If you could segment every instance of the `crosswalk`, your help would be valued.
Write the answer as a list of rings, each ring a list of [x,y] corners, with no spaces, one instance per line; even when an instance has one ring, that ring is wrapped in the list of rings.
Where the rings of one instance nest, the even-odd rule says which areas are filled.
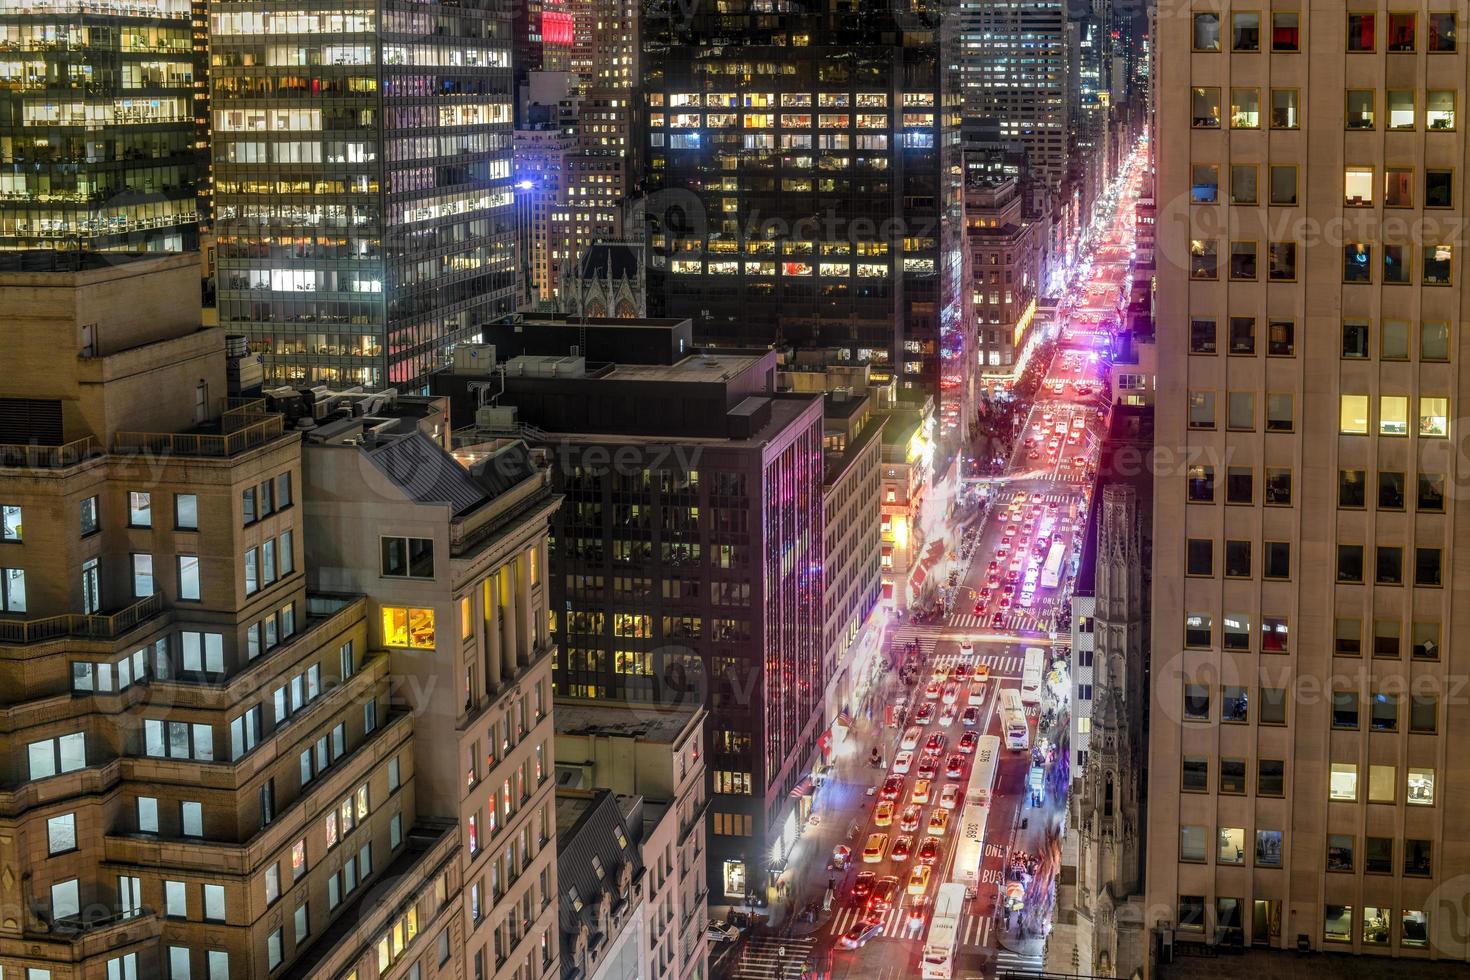
[[[795,980],[800,977],[809,953],[816,943],[815,937],[789,937],[753,936],[746,941],[733,971],[727,975],[735,980]]]
[[[951,627],[962,630],[995,630],[1011,633],[1046,632],[1048,623],[1052,616],[1046,613],[1025,610],[1005,612],[999,626],[993,626],[993,615],[976,615],[972,613],[958,614],[951,616],[949,623]]]
[[[899,904],[883,913],[883,925],[882,932],[873,938],[890,938],[897,939],[908,938],[918,935],[922,932],[922,924],[911,930],[908,924],[907,909]],[[865,907],[854,905],[847,905],[837,910],[830,924],[829,931],[834,938],[839,937],[854,926],[868,914]]]

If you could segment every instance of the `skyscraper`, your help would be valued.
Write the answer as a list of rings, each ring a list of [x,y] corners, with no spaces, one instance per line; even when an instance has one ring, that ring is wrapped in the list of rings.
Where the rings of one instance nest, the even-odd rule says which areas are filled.
[[[1466,955],[1456,878],[1470,869],[1462,842],[1470,833],[1470,812],[1461,804],[1470,775],[1461,750],[1470,722],[1453,684],[1470,668],[1470,640],[1451,629],[1470,533],[1453,497],[1466,465],[1451,446],[1464,417],[1461,356],[1464,145],[1456,115],[1466,96],[1466,51],[1457,42],[1455,13],[1368,7],[1194,13],[1158,18],[1158,350],[1156,526],[1173,532],[1155,539],[1147,902],[1175,933],[1198,941],[1463,960]]]
[[[120,0],[83,4],[22,0],[0,7],[0,219],[0,249],[179,251],[198,247],[199,196],[206,158],[198,145],[194,97],[198,73],[190,0]]]
[[[958,102],[948,55],[951,24],[938,1],[908,6],[864,0],[836,5],[803,3],[777,8],[764,0],[742,0],[733,4],[698,4],[688,11],[675,2],[643,17],[644,172],[651,226],[650,311],[663,315],[693,318],[698,340],[844,349],[852,361],[877,364],[900,377],[900,398],[938,397],[943,356],[965,345],[960,285],[963,264]]]
[[[217,8],[210,16],[219,322],[249,337],[253,350],[264,356],[267,383],[337,383],[421,387],[452,345],[477,338],[482,324],[511,308],[514,293],[516,232],[512,182],[512,87],[510,17],[497,0],[416,5],[413,10],[338,2],[315,6],[310,13],[281,12],[262,0]]]

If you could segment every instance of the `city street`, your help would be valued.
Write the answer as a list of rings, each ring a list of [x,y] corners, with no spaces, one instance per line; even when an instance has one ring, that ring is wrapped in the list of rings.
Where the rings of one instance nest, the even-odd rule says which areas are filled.
[[[1067,758],[1064,745],[1042,754],[1005,748],[1000,691],[1019,687],[1027,648],[1044,649],[1040,702],[1025,704],[1031,746],[1065,736],[1066,675],[1058,683],[1060,702],[1044,681],[1069,634],[1065,620],[1086,525],[1093,476],[1107,422],[1107,340],[1128,281],[1136,179],[1119,195],[1115,213],[1077,274],[1074,295],[1059,309],[1061,327],[1041,389],[1027,414],[1004,475],[978,481],[990,504],[968,562],[961,560],[946,619],[935,624],[891,626],[885,637],[891,663],[877,701],[898,706],[891,726],[881,710],[858,722],[831,776],[816,798],[815,825],[804,834],[794,908],[824,904],[831,883],[830,911],[820,911],[813,923],[789,922],[718,951],[714,973],[742,980],[800,977],[806,965],[819,977],[895,980],[920,976],[922,954],[938,889],[962,872],[953,866],[967,783],[977,756],[956,750],[967,731],[1002,740],[975,896],[964,902],[955,944],[953,976],[994,976],[999,969],[1041,970],[1051,911],[1051,886],[1065,806],[1066,772],[1057,773],[1051,762]],[[836,845],[851,849],[847,867],[833,865]],[[996,911],[1009,890],[1012,915]],[[875,901],[887,878],[893,894]],[[1013,885],[1006,871],[1026,866]],[[962,551],[957,529],[948,547]]]

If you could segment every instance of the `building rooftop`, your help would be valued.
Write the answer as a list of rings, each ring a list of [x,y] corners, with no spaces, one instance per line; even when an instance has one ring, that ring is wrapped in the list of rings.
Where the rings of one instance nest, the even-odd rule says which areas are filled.
[[[713,354],[689,356],[671,365],[647,364],[616,364],[611,371],[602,376],[602,380],[690,383],[714,383],[726,380],[756,364],[760,358],[756,355]]]
[[[605,735],[629,737],[651,742],[672,743],[684,732],[699,711],[700,707],[616,706],[594,705],[557,700],[554,707],[554,721],[558,734],[581,736],[592,735]]]

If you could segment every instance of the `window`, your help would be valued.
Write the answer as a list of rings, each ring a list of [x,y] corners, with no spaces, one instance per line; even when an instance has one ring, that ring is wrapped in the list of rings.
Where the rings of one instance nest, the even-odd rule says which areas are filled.
[[[1227,392],[1227,429],[1249,431],[1254,428],[1254,393],[1248,392]],[[1248,475],[1250,468],[1245,468]],[[1227,479],[1227,489],[1230,484]],[[1231,466],[1231,470],[1237,469]]]
[[[1257,259],[1257,244],[1253,242],[1230,242],[1230,280],[1235,281],[1254,281],[1258,278]]]
[[[1453,174],[1452,170],[1430,169],[1425,172],[1425,208],[1453,208]]]
[[[1236,13],[1232,15],[1232,51],[1241,52],[1260,51],[1260,14],[1255,12],[1247,13]]]
[[[260,589],[258,549],[250,548],[243,555],[245,590],[246,595],[252,595]]]
[[[1332,727],[1337,729],[1356,730],[1359,726],[1359,714],[1358,699],[1356,693],[1351,691],[1333,691],[1333,706]]]
[[[1372,695],[1370,715],[1370,730],[1380,732],[1397,732],[1399,699],[1397,693],[1377,692]]]
[[[1372,207],[1374,203],[1375,172],[1373,167],[1348,167],[1345,171],[1344,205],[1348,207]]]
[[[1187,792],[1208,792],[1209,787],[1208,776],[1208,757],[1200,755],[1184,755],[1182,761],[1182,775],[1181,790]]]
[[[149,598],[155,593],[155,587],[153,575],[153,558],[151,554],[134,553],[132,557],[133,579],[133,594],[135,598]]]
[[[1214,502],[1214,466],[1202,464],[1191,464],[1187,471],[1187,499],[1191,502]]]
[[[1438,660],[1438,655],[1440,632],[1440,624],[1436,622],[1415,621],[1413,625],[1412,640],[1412,656],[1417,659],[1430,660]]]
[[[1405,474],[1401,472],[1381,471],[1378,474],[1378,508],[1385,510],[1403,510],[1405,502]]]
[[[1295,11],[1272,11],[1272,52],[1296,52],[1300,50],[1299,34],[1300,14]]]
[[[1347,34],[1346,51],[1351,52],[1373,52],[1375,48],[1375,13],[1359,13],[1349,12],[1347,16]]]
[[[53,855],[76,849],[77,845],[75,814],[66,814],[47,819],[47,827],[48,855]]]
[[[1372,246],[1364,243],[1352,243],[1343,246],[1343,282],[1348,283],[1371,283],[1372,259]]]
[[[1391,874],[1393,865],[1393,838],[1368,836],[1365,840],[1364,852],[1365,856],[1364,867],[1365,872],[1371,874]]]
[[[1209,13],[1195,13],[1193,23],[1193,50],[1201,52],[1217,52],[1221,50],[1220,39],[1221,28],[1219,14],[1211,12]]]
[[[1413,89],[1395,90],[1391,89],[1386,92],[1387,120],[1387,129],[1397,131],[1413,131],[1416,125],[1415,93]]]
[[[1205,846],[1206,838],[1206,827],[1195,825],[1181,825],[1180,830],[1180,858],[1181,862],[1202,863],[1206,860]]]
[[[1227,578],[1249,578],[1251,573],[1251,542],[1247,540],[1226,540],[1225,545],[1225,574]]]
[[[22,540],[22,533],[23,523],[21,506],[8,505],[0,505],[0,540],[12,542],[18,542]]]
[[[382,607],[383,642],[385,646],[421,649],[435,649],[434,609],[411,609],[392,607]]]
[[[1452,268],[1453,246],[1449,244],[1438,244],[1422,246],[1422,283],[1427,286],[1448,286],[1452,284]]]
[[[292,475],[289,471],[279,475],[275,481],[277,510],[283,510],[291,506],[293,500]]]
[[[1186,551],[1186,574],[1190,575],[1209,576],[1213,574],[1213,541],[1209,539],[1188,539]]]
[[[1282,542],[1268,541],[1263,543],[1263,558],[1262,575],[1264,579],[1279,580],[1290,579],[1290,542]]]
[[[1270,204],[1276,206],[1296,206],[1298,202],[1297,187],[1297,167],[1293,165],[1271,165],[1269,169],[1270,183]]]
[[[1220,790],[1221,794],[1240,795],[1246,793],[1246,760],[1236,758],[1221,758],[1220,763]]]
[[[1426,15],[1426,48],[1431,53],[1453,53],[1456,49],[1456,14],[1452,12],[1431,12]]]
[[[120,956],[111,958],[106,961],[106,980],[138,980],[138,968],[137,953],[128,953]]]
[[[1355,802],[1357,798],[1358,771],[1356,763],[1331,763],[1329,789],[1329,796],[1330,800]]]
[[[1426,95],[1426,109],[1425,120],[1426,128],[1433,131],[1451,131],[1455,129],[1455,90],[1427,90]]]
[[[129,526],[143,528],[151,527],[151,493],[142,491],[129,491]]]
[[[1217,322],[1212,318],[1192,318],[1191,323],[1191,340],[1190,353],[1195,354],[1215,354],[1217,350]]]
[[[1427,919],[1424,910],[1414,910],[1404,909],[1401,916],[1401,922],[1400,945],[1404,947],[1421,948],[1427,946]],[[1381,930],[1382,942],[1387,942],[1387,922],[1385,921]],[[1453,13],[1446,16],[1454,17]]]
[[[1189,428],[1194,429],[1213,429],[1215,425],[1215,393],[1208,391],[1190,391],[1189,396]]]
[[[5,612],[25,612],[27,607],[25,572],[22,568],[2,568],[0,572],[0,604]]]
[[[1449,360],[1449,337],[1448,324],[1443,321],[1423,321],[1420,326],[1419,356],[1422,361],[1430,361],[1441,362]]]
[[[1363,509],[1366,504],[1366,486],[1365,471],[1358,469],[1343,469],[1339,471],[1338,488],[1338,504],[1340,508],[1349,509]]]
[[[1261,652],[1268,654],[1283,654],[1288,652],[1290,640],[1289,625],[1285,617],[1277,616],[1263,615],[1261,625]]]
[[[229,956],[227,951],[219,950],[209,950],[206,954],[208,980],[232,980],[229,966]]]
[[[267,961],[269,970],[273,970],[280,966],[283,960],[282,928],[278,927],[269,934],[267,941]]]
[[[1375,549],[1375,580],[1378,584],[1387,585],[1399,585],[1403,583],[1403,548],[1396,546],[1377,545]]]
[[[1437,548],[1415,548],[1415,572],[1414,585],[1420,587],[1439,587],[1443,584],[1442,579],[1442,550]]]
[[[1351,873],[1354,867],[1353,856],[1354,837],[1348,835],[1328,834],[1327,841],[1326,870],[1330,872],[1342,872]]]
[[[1342,324],[1342,358],[1365,359],[1370,355],[1370,346],[1369,342],[1370,328],[1368,320],[1344,320]]]
[[[1260,89],[1252,87],[1234,87],[1230,89],[1231,107],[1231,129],[1260,129]]]
[[[1208,721],[1210,717],[1210,695],[1207,685],[1201,684],[1185,684],[1184,689],[1184,700],[1183,705],[1184,719],[1191,721]]]
[[[179,881],[165,880],[164,884],[165,906],[165,914],[170,917],[181,918],[188,918],[186,883]]]
[[[1231,316],[1229,320],[1229,353],[1233,355],[1254,355],[1256,351],[1256,320],[1252,317]]]
[[[200,558],[196,555],[178,555],[176,559],[177,564],[178,592],[180,601],[197,601],[201,598],[200,565]]]
[[[81,501],[79,523],[81,536],[84,537],[96,532],[100,527],[98,497],[92,496]]]
[[[1270,125],[1272,129],[1299,129],[1299,91],[1295,89],[1270,89],[1271,108]]]
[[[1430,806],[1434,805],[1435,777],[1435,770],[1431,768],[1409,767],[1407,778],[1407,788],[1406,801],[1409,805]]]
[[[1232,165],[1230,169],[1231,178],[1230,189],[1231,204],[1239,205],[1254,205],[1258,203],[1258,168],[1254,165]]]
[[[1185,620],[1185,645],[1193,647],[1209,647],[1212,642],[1212,618],[1209,614],[1199,613],[1187,613]]]
[[[159,829],[158,818],[157,799],[152,797],[136,797],[137,822],[139,831],[143,833],[158,833]]]
[[[1260,702],[1258,714],[1260,725],[1284,725],[1286,721],[1286,692],[1284,688],[1269,688],[1263,687],[1260,691]]]
[[[1265,470],[1264,485],[1264,503],[1269,506],[1289,506],[1292,502],[1292,470],[1288,467],[1266,466]]]
[[[254,486],[242,490],[242,504],[243,524],[247,526],[257,520],[256,493]]]
[[[1284,760],[1258,759],[1257,796],[1284,798]]]
[[[1265,427],[1267,432],[1290,432],[1294,430],[1294,396],[1289,393],[1268,393],[1266,399],[1266,423]]]
[[[1216,87],[1194,87],[1191,92],[1192,128],[1218,129],[1220,125],[1220,89]]]
[[[1268,321],[1268,345],[1267,352],[1268,356],[1294,356],[1294,322],[1290,320],[1272,319]],[[1292,246],[1294,260],[1295,245]],[[1273,250],[1278,246],[1272,245]]]
[[[1401,654],[1401,625],[1397,619],[1374,618],[1373,623],[1373,657],[1398,659]]]
[[[1282,836],[1280,831],[1268,830],[1257,830],[1255,838],[1255,866],[1281,868]]]
[[[1193,168],[1193,175],[1191,193],[1191,202],[1197,204],[1214,204],[1218,202],[1218,192],[1219,170],[1218,166],[1213,164],[1195,164]]]
[[[86,767],[84,734],[79,732],[28,744],[29,779],[39,779],[77,770]]]
[[[1218,278],[1218,241],[1195,239],[1190,241],[1190,278],[1196,280],[1214,280]]]
[[[1404,849],[1404,863],[1402,874],[1409,876],[1432,876],[1432,841],[1410,838],[1405,840]]]
[[[307,904],[303,903],[296,908],[293,919],[295,942],[298,946],[307,940],[309,933],[309,913]]]
[[[1268,277],[1271,282],[1294,282],[1297,277],[1297,247],[1295,242],[1273,242],[1268,244]],[[1272,321],[1273,326],[1278,321]]]
[[[1368,799],[1370,803],[1391,803],[1395,802],[1397,778],[1395,765],[1369,765]]]
[[[1217,831],[1217,837],[1216,860],[1218,864],[1237,865],[1244,864],[1245,828],[1236,828],[1220,827]]]
[[[1368,434],[1369,396],[1345,394],[1340,396],[1340,432],[1347,434]]]
[[[266,868],[264,878],[265,898],[268,906],[280,897],[280,870],[279,863],[273,863]]]
[[[381,575],[386,576],[433,579],[434,575],[433,539],[384,537],[380,539],[381,555]]]
[[[1346,128],[1350,130],[1373,130],[1375,126],[1376,89],[1349,89],[1346,93]]]
[[[202,887],[203,893],[204,920],[209,921],[224,922],[226,918],[225,905],[225,891],[223,885],[205,883]]]
[[[1387,167],[1385,171],[1385,183],[1384,206],[1391,208],[1413,208],[1413,168]]]
[[[179,530],[198,530],[198,508],[197,495],[191,494],[174,494],[174,504],[175,528]]]
[[[1343,617],[1337,617],[1335,621],[1334,634],[1334,654],[1346,656],[1361,656],[1362,622],[1359,618]]]
[[[1222,688],[1221,701],[1221,719],[1223,723],[1248,723],[1249,703],[1248,689],[1241,686],[1227,685]]]
[[[1250,620],[1248,614],[1240,613],[1227,613],[1223,618],[1223,631],[1222,646],[1226,649],[1235,649],[1242,650],[1249,649],[1250,643]]]
[[[1351,545],[1339,544],[1337,551],[1337,580],[1341,583],[1361,583],[1363,579],[1363,547],[1359,545]]]

